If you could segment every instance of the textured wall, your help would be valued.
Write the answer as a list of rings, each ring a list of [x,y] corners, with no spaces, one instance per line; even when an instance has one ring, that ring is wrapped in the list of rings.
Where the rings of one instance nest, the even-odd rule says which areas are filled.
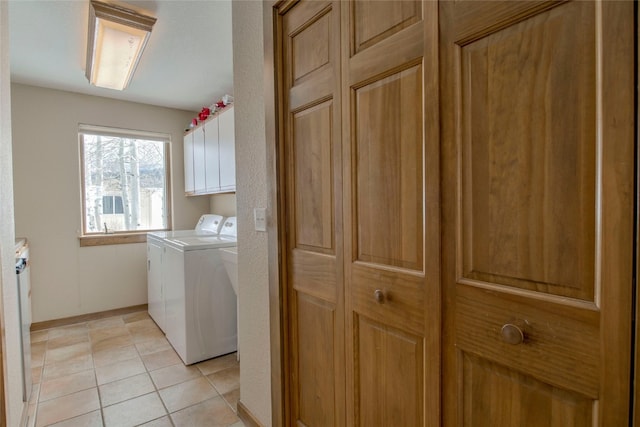
[[[5,393],[7,416],[7,427],[17,427],[20,423],[21,417],[25,406],[22,401],[20,339],[17,292],[15,268],[14,214],[13,193],[11,120],[9,52],[8,13],[7,2],[0,1],[0,278],[1,324],[3,332],[3,372],[5,380]]]
[[[189,112],[29,86],[14,84],[12,88],[12,113],[13,135],[16,234],[29,238],[31,246],[33,299],[33,317],[35,322],[147,303],[146,272],[146,244],[133,244],[87,247],[79,247],[78,236],[81,229],[81,201],[80,197],[78,124],[82,123],[168,133],[172,135],[172,168],[173,224],[176,229],[193,228],[199,216],[209,211],[209,200],[205,197],[184,197],[183,146],[183,131],[193,114]]]
[[[265,120],[263,86],[263,43],[262,2],[234,0],[232,4],[236,149],[238,238],[238,260],[239,274],[241,375],[241,401],[254,416],[265,426],[271,426],[269,318],[269,299],[267,234],[253,231],[253,207],[267,207],[266,171]]]

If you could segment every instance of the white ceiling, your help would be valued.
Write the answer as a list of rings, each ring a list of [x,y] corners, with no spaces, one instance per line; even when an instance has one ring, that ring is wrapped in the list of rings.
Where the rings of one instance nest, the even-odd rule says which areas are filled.
[[[157,21],[130,85],[123,92],[90,86],[85,76],[86,46],[88,27],[88,0],[9,0],[10,61],[12,82],[168,107],[196,111],[218,100],[225,94],[233,94],[231,15],[231,0],[131,0],[126,2],[106,0],[156,17]]]

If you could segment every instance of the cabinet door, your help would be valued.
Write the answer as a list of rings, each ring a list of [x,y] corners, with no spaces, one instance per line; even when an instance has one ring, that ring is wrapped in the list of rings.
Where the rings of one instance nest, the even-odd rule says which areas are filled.
[[[439,159],[437,2],[427,1],[371,1],[342,2],[343,26],[342,33],[343,71],[343,138],[346,144],[344,165],[346,326],[347,364],[347,424],[355,426],[439,426],[440,357],[439,190]]]
[[[309,426],[434,426],[440,422],[440,325],[439,262],[440,258],[437,3],[431,1],[373,1],[299,2],[287,9],[282,19],[282,77],[283,143],[281,163],[285,180],[286,263],[289,377],[290,424]]]
[[[194,168],[193,145],[193,131],[184,136],[184,165],[185,187],[185,192],[188,194],[194,192]]]
[[[196,193],[204,193],[206,189],[205,174],[205,135],[204,126],[201,126],[193,132],[193,148],[194,170],[194,189]]]
[[[220,189],[224,191],[234,191],[236,186],[235,165],[235,147],[234,124],[234,110],[232,106],[230,109],[226,110],[218,116],[219,120],[219,150],[220,184]]]
[[[162,256],[162,247],[151,240],[147,240],[147,257],[148,269],[147,273],[148,289],[148,310],[149,314],[163,332],[165,328],[165,313],[163,289]]]
[[[220,191],[220,179],[219,156],[219,138],[218,134],[219,120],[217,116],[204,123],[205,139],[205,170],[206,192],[209,193],[214,193]]]
[[[446,224],[443,236],[443,288],[445,292],[444,425],[488,427],[609,426],[629,425],[634,205],[634,2],[495,2],[459,1],[440,4],[443,135],[443,218]]]
[[[286,92],[283,97],[285,129],[282,165],[286,179],[284,184],[287,237],[286,248],[288,298],[288,322],[290,371],[290,420],[285,425],[308,426],[345,426],[344,299],[342,265],[343,252],[342,221],[341,113],[339,44],[340,2],[300,1],[283,16],[283,50],[286,54],[283,80]]]

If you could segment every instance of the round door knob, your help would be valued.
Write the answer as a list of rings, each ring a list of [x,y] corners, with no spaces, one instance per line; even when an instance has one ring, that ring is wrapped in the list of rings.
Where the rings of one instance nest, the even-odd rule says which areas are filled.
[[[374,299],[375,299],[377,303],[382,304],[385,302],[385,295],[383,291],[379,289],[376,289],[374,292]]]
[[[503,325],[501,329],[501,334],[503,339],[506,343],[514,345],[521,344],[524,340],[524,334],[522,330],[517,326],[513,324],[507,324]]]

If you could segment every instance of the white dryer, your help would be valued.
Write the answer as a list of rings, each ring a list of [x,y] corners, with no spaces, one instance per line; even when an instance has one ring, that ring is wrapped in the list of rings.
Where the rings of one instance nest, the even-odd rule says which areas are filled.
[[[165,239],[169,238],[195,236],[214,236],[218,234],[224,220],[224,216],[213,214],[205,214],[200,217],[194,229],[190,230],[164,231],[152,232],[147,233],[147,273],[148,295],[148,310],[149,314],[163,332],[166,327],[165,316],[165,291],[163,262],[165,249]]]
[[[165,239],[165,247],[163,263],[163,272],[165,284],[165,329],[166,337],[186,365],[236,351],[237,344],[236,297],[220,255],[219,248],[237,246],[236,217],[225,220],[218,236],[174,236]]]

